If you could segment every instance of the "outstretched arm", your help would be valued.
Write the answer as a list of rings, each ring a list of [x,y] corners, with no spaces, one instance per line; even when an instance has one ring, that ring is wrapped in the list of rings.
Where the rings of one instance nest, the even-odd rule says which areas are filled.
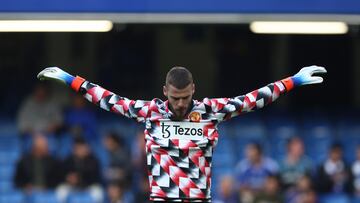
[[[101,107],[102,109],[113,112],[118,113],[127,117],[135,119],[140,122],[143,122],[148,112],[150,101],[135,100],[131,100],[127,98],[117,95],[109,91],[78,76],[73,76],[57,67],[49,67],[40,72],[37,77],[41,80],[53,80],[58,81],[64,83],[72,88],[72,89],[81,94],[89,101]]]
[[[228,119],[237,115],[259,109],[271,103],[277,99],[281,95],[291,90],[295,87],[301,86],[302,85],[315,84],[323,82],[323,78],[319,76],[313,76],[313,74],[322,73],[326,73],[326,69],[324,67],[316,66],[309,66],[303,68],[295,75],[273,83],[244,95],[239,96],[231,98],[207,99],[203,100],[205,104],[210,106],[213,112],[219,115],[219,120]]]

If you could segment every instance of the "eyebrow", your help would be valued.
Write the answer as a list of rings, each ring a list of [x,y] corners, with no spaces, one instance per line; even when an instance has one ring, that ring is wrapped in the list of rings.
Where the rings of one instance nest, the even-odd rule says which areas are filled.
[[[185,99],[191,96],[189,95],[184,97],[179,97],[169,96],[172,97],[174,99]]]

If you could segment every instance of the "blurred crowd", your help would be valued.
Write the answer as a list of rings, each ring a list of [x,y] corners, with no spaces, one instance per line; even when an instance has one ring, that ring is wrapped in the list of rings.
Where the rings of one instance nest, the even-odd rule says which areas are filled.
[[[40,84],[35,87],[34,91],[23,103],[19,110],[17,120],[24,152],[17,164],[14,179],[15,186],[21,189],[28,194],[39,191],[48,190],[54,190],[59,202],[66,202],[71,193],[81,191],[89,193],[95,202],[148,202],[145,152],[143,135],[140,131],[137,135],[131,135],[136,146],[130,147],[124,142],[124,136],[114,131],[109,130],[102,135],[98,134],[96,116],[94,111],[89,108],[85,99],[79,95],[72,95],[71,105],[64,108],[62,104],[53,99],[48,86]]]
[[[71,104],[64,109],[62,105],[54,101],[47,86],[41,84],[35,87],[34,91],[23,103],[18,113],[18,127],[21,135],[22,145],[25,152],[16,164],[14,179],[15,185],[27,194],[37,191],[52,190],[60,202],[66,202],[70,194],[75,191],[81,191],[89,193],[96,202],[127,203],[137,203],[148,202],[148,186],[144,139],[142,132],[133,135],[123,135],[115,131],[109,131],[99,136],[97,125],[97,119],[93,109],[88,107],[86,101],[79,95],[73,95]],[[360,147],[356,152],[356,162],[348,163],[343,157],[343,146],[339,143],[334,142],[329,149],[326,160],[319,164],[306,155],[303,141],[301,137],[293,136],[286,142],[286,154],[283,160],[275,160],[265,154],[261,143],[253,142],[247,144],[245,150],[245,158],[238,160],[232,174],[222,174],[218,185],[213,185],[213,202],[218,203],[317,203],[322,195],[331,194],[344,194],[348,196],[360,196]],[[125,136],[130,137],[133,141],[133,146],[126,142]],[[52,142],[57,143],[58,149],[52,149]]]
[[[283,202],[290,203],[313,203],[322,202],[319,198],[324,195],[330,195],[338,194],[347,197],[357,197],[360,193],[359,181],[360,147],[356,152],[356,161],[350,164],[345,161],[343,157],[343,150],[341,144],[335,143],[330,147],[327,158],[324,162],[317,166],[310,157],[305,156],[303,141],[298,137],[291,137],[287,143],[287,148],[286,157],[282,160],[278,162],[264,155],[261,145],[257,143],[249,143],[246,148],[246,157],[238,162],[233,175],[224,176],[221,180],[219,190],[219,195],[216,199],[216,203],[224,202],[231,203],[279,203]]]

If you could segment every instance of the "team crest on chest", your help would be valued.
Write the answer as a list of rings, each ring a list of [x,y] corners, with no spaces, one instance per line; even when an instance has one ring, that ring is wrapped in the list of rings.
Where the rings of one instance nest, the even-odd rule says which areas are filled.
[[[200,122],[201,118],[201,114],[198,112],[191,112],[189,115],[189,120],[192,122]]]

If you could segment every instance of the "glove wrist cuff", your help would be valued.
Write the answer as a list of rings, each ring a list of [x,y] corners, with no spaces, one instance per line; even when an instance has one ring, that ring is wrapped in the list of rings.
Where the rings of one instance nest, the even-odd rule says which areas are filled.
[[[292,78],[293,77],[289,77],[287,78],[286,78],[280,81],[284,84],[284,85],[287,91],[289,91],[294,88],[295,84],[294,86],[294,82]]]
[[[85,80],[85,79],[79,76],[76,76],[72,82],[71,83],[71,88],[77,92],[78,92],[81,86]]]

